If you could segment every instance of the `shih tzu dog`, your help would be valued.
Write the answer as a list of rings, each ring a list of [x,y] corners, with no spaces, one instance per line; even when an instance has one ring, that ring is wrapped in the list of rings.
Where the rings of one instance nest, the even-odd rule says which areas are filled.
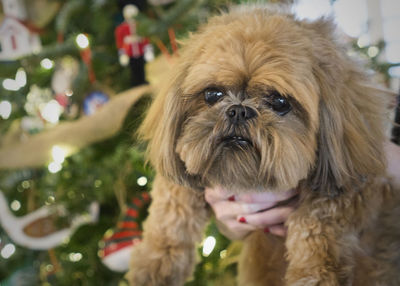
[[[149,158],[157,172],[152,191],[153,200],[148,217],[144,224],[143,242],[134,249],[128,277],[132,285],[182,285],[191,274],[196,260],[195,247],[202,237],[202,232],[210,214],[204,199],[203,187],[220,185],[236,194],[246,192],[277,192],[295,188],[299,190],[299,206],[287,219],[288,235],[282,239],[256,231],[245,238],[239,266],[239,284],[244,286],[261,285],[400,285],[400,224],[398,220],[400,213],[398,195],[391,187],[385,173],[385,162],[383,150],[384,127],[387,114],[385,98],[370,87],[370,80],[359,65],[347,56],[345,50],[336,40],[332,21],[323,19],[314,22],[300,21],[288,13],[273,11],[261,6],[242,6],[211,19],[184,44],[179,61],[165,88],[154,101],[140,130],[144,140],[148,141]]]

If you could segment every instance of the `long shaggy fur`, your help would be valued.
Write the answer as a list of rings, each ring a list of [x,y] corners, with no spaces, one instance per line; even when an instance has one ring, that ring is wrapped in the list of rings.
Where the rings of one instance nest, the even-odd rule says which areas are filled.
[[[280,12],[272,12],[263,6],[243,6],[213,18],[185,43],[180,59],[164,90],[158,95],[150,109],[140,131],[144,140],[148,141],[149,158],[158,173],[152,192],[153,199],[148,220],[144,223],[144,241],[134,249],[128,277],[132,285],[182,285],[192,271],[195,261],[194,250],[209,216],[202,191],[207,186],[220,185],[236,193],[249,192],[276,192],[298,187],[300,194],[300,207],[287,219],[288,235],[285,241],[257,232],[251,234],[246,238],[239,269],[239,285],[400,285],[397,269],[399,258],[394,250],[399,244],[399,231],[393,219],[398,212],[397,193],[392,190],[385,176],[385,164],[383,152],[385,109],[386,99],[368,87],[370,80],[335,40],[334,27],[330,20],[322,19],[316,22],[298,21],[292,15]],[[290,103],[292,109],[286,114],[278,114],[269,103],[273,93],[278,93]],[[233,106],[241,106],[253,116],[240,123],[233,123],[228,113]],[[212,104],[205,101],[205,92],[210,89],[217,89],[223,92],[223,98]],[[226,142],[231,135],[246,139],[248,143]]]

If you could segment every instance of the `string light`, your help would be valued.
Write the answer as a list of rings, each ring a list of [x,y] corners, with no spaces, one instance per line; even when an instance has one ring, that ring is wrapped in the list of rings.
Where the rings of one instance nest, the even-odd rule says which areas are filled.
[[[357,44],[359,48],[363,48],[369,45],[370,43],[369,36],[366,34],[364,34],[360,36],[357,41]]]
[[[64,162],[67,151],[63,148],[57,145],[54,145],[51,152],[52,154],[53,161],[60,164]]]
[[[370,46],[372,47],[369,47],[367,51],[368,55],[368,56],[372,58],[377,56],[379,52],[379,48],[375,46]]]
[[[81,253],[70,253],[69,256],[68,255],[70,261],[73,262],[77,262],[81,260],[83,256],[82,255]]]
[[[62,168],[62,164],[65,160],[65,158],[71,150],[67,147],[64,146],[54,145],[51,150],[51,154],[53,161],[49,163],[48,168],[49,172],[54,173],[55,173],[59,172]]]
[[[62,168],[62,165],[60,163],[54,162],[52,162],[48,165],[48,169],[50,173],[55,173],[59,172]]]
[[[4,259],[8,259],[10,257],[14,254],[16,249],[14,245],[10,243],[8,245],[7,243],[1,251],[0,254]]]
[[[40,63],[43,68],[48,70],[52,69],[54,65],[52,61],[50,59],[46,58],[42,60],[41,63]]]
[[[0,116],[4,119],[8,119],[10,117],[12,110],[12,106],[10,102],[8,101],[1,101],[0,104]]]
[[[207,257],[211,254],[215,247],[216,243],[216,239],[212,236],[208,236],[203,242],[203,246],[202,253],[204,257]]]
[[[15,80],[13,79],[8,78],[4,80],[2,84],[4,89],[12,91],[17,91],[21,88],[25,86],[27,82],[27,78],[25,70],[23,68],[19,68],[17,71],[15,78]]]
[[[24,189],[26,189],[30,188],[30,181],[28,180],[24,180],[21,184]]]
[[[3,83],[3,88],[7,90],[14,91],[20,90],[18,89],[20,88],[18,84],[15,80],[11,79],[4,79],[2,85]]]
[[[41,110],[41,114],[44,119],[49,122],[54,124],[58,122],[59,120],[59,118],[63,110],[62,106],[55,100],[50,100],[49,102],[45,104],[43,108]]]
[[[20,88],[25,86],[27,82],[27,78],[25,70],[23,68],[19,68],[21,69],[18,69],[16,75],[15,80],[19,87]]]
[[[17,200],[15,200],[11,202],[10,206],[13,211],[18,211],[21,207],[21,205],[19,201]]]
[[[76,42],[79,47],[79,48],[84,49],[88,47],[89,45],[89,40],[87,36],[83,34],[78,34],[76,38]]]
[[[225,249],[226,250],[222,250],[220,253],[220,258],[222,259],[226,258],[227,254],[227,250]]]
[[[97,189],[98,188],[102,185],[102,181],[97,179],[96,181],[95,179],[94,185]]]
[[[122,66],[127,66],[129,63],[130,59],[128,55],[124,54],[122,54],[121,56],[120,54],[119,61]]]
[[[140,186],[144,186],[146,185],[148,181],[146,177],[142,176],[137,179],[137,184]]]
[[[49,205],[54,203],[55,201],[55,197],[51,195],[49,196],[48,197],[45,203],[45,204]]]
[[[48,266],[47,264],[45,268],[47,272],[52,272],[54,270],[54,266],[50,264],[48,264]]]

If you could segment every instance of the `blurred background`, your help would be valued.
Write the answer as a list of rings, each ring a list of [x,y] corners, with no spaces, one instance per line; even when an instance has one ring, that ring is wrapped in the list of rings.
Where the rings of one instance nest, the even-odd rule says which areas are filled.
[[[127,285],[124,278],[130,249],[140,242],[142,222],[146,217],[153,172],[150,166],[146,166],[143,154],[145,147],[137,142],[134,134],[153,95],[179,55],[179,39],[185,38],[210,16],[233,3],[256,2],[233,0],[0,0],[0,285]],[[349,44],[348,54],[364,62],[367,69],[383,87],[398,93],[400,73],[400,0],[298,0],[292,8],[298,18],[311,19],[333,15],[343,40]],[[194,275],[187,285],[235,285],[236,264],[241,245],[237,242],[231,242],[219,233],[212,221],[199,248],[199,262]],[[398,142],[398,129],[393,129],[393,140]],[[399,120],[399,115],[394,110],[392,119]]]

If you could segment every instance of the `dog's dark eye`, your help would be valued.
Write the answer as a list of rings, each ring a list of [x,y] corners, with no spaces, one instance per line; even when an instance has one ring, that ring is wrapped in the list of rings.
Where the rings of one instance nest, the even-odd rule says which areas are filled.
[[[267,105],[274,111],[279,115],[282,116],[286,115],[292,108],[287,98],[283,97],[282,95],[277,92],[272,92],[272,93],[268,95],[267,101]]]
[[[220,100],[224,95],[224,92],[218,89],[217,89],[211,88],[213,89],[206,89],[204,92],[204,97],[205,101],[209,104],[213,104]]]

